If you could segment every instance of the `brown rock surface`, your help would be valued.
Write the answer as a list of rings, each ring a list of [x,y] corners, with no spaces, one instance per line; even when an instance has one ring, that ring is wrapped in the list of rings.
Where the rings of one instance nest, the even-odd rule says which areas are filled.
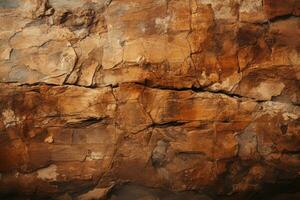
[[[300,5],[298,0],[279,1],[275,0],[77,0],[1,0],[0,6],[0,199],[7,199],[134,199],[228,199],[295,198],[299,197],[300,164]]]

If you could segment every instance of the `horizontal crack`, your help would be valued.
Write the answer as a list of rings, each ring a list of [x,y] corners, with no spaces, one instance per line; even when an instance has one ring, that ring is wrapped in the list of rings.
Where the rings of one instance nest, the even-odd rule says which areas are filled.
[[[167,127],[180,126],[184,125],[189,122],[179,121],[169,121],[171,122],[161,123],[155,123],[151,124],[148,128],[152,128],[150,127],[157,128],[163,128]]]
[[[193,86],[189,88],[185,87],[178,88],[174,87],[160,86],[153,86],[149,85],[146,83],[134,82],[133,84],[137,85],[141,85],[141,86],[153,89],[165,90],[178,91],[192,91],[196,93],[207,92],[214,94],[220,94],[225,95],[229,97],[234,98],[241,99],[241,98],[250,100],[258,102],[267,102],[268,100],[265,101],[261,100],[257,100],[253,98],[242,96],[237,94],[231,93],[221,90],[216,91],[208,89],[207,87],[202,87],[204,88],[199,87],[195,87]]]
[[[105,122],[106,118],[107,119],[106,117],[102,118],[90,117],[91,118],[84,119],[80,121],[67,123],[65,126],[65,127],[72,128],[81,128],[85,127],[98,123]]]
[[[193,87],[173,87],[161,85],[154,86],[149,84],[148,84],[146,80],[145,82],[129,82],[120,84],[103,86],[103,87],[90,86],[86,86],[67,84],[61,84],[63,85],[40,82],[35,83],[31,84],[25,83],[27,84],[9,83],[0,83],[0,87],[1,89],[1,85],[12,85],[18,87],[30,87],[39,86],[60,87],[73,87],[84,88],[95,89],[108,88],[106,87],[113,88],[117,88],[121,86],[119,85],[126,84],[138,85],[147,88],[161,90],[179,91],[191,91],[197,93],[202,93],[207,92],[213,94],[219,94],[224,95],[230,98],[234,98],[240,100],[246,100],[255,102],[259,103],[272,102],[280,102],[272,98],[272,100],[260,100],[253,98],[233,93],[228,92],[223,90],[219,90],[217,91],[211,90],[207,87],[202,87],[204,88],[192,86]],[[300,105],[292,102],[289,103],[294,106],[299,107]]]
[[[283,15],[272,17],[274,18],[269,19],[269,22],[273,23],[274,22],[286,20],[292,18],[299,18],[300,16],[299,16],[292,14],[285,14],[287,15]]]
[[[273,23],[275,23],[281,21],[288,20],[292,18],[300,18],[300,16],[292,14],[287,14],[285,15],[275,16],[269,19],[267,19],[261,22],[246,22],[243,21],[241,22],[246,23],[258,25],[267,25]]]

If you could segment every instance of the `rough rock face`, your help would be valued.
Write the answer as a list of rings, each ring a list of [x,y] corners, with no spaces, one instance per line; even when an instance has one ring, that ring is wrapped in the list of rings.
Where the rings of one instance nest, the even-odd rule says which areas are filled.
[[[300,184],[300,0],[71,0],[0,0],[0,199],[24,198],[33,199],[108,199],[115,200],[138,199],[251,199],[267,197],[295,199],[299,198]]]

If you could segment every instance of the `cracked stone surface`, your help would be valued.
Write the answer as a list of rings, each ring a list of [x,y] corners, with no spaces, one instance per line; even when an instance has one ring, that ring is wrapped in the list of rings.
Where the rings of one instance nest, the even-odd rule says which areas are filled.
[[[280,199],[300,199],[300,192],[300,0],[292,0],[155,0],[1,0],[0,6],[0,199],[108,199],[112,200],[137,199]]]

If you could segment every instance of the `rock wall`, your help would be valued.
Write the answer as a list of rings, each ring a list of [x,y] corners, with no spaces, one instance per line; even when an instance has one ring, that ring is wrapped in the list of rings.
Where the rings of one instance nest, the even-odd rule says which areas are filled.
[[[71,0],[0,0],[0,176],[0,195],[2,199],[22,198],[45,199],[143,199],[184,199],[259,198],[253,194],[269,190],[265,195],[273,195],[277,192],[299,192],[300,168],[300,0]]]

